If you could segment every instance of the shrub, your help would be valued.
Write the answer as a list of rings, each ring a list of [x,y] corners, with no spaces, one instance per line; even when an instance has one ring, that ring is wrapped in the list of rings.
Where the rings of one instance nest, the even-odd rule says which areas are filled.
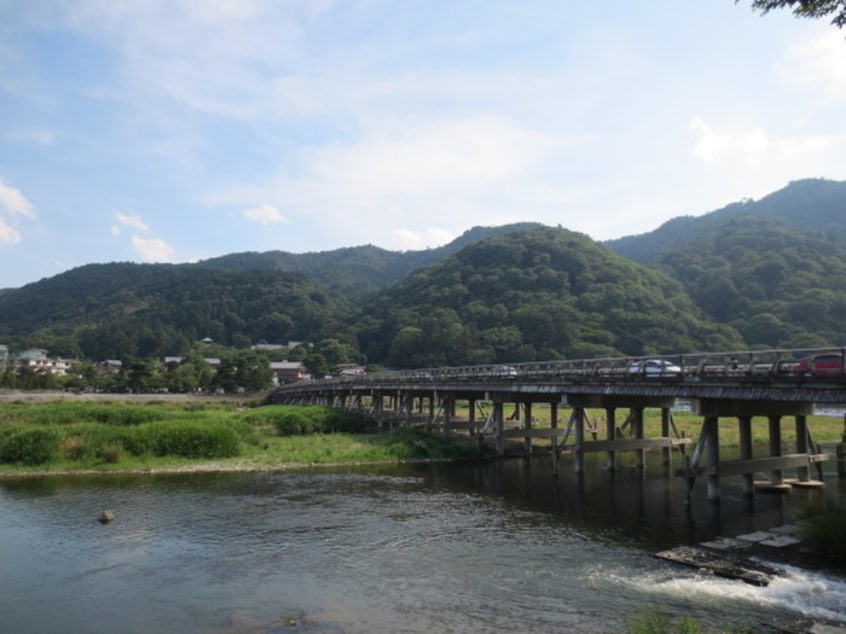
[[[842,566],[846,566],[846,508],[839,507],[833,502],[829,500],[824,500],[808,506],[803,515],[807,523],[802,535],[810,550]]]
[[[631,634],[702,634],[703,630],[696,621],[687,616],[678,622],[659,610],[651,609],[643,609],[627,619],[626,624],[626,633]]]
[[[222,458],[238,456],[240,452],[240,441],[237,433],[228,426],[220,424],[203,424],[188,422],[168,422],[164,423],[150,423],[138,428],[141,443],[150,448],[152,453],[159,456],[178,456],[190,458]]]
[[[253,425],[271,425],[279,436],[286,436],[336,432],[349,433],[359,433],[365,430],[367,426],[367,420],[359,414],[331,408],[318,406],[265,406],[254,409],[245,415],[244,420]]]
[[[97,452],[97,457],[106,462],[114,465],[120,461],[123,448],[119,443],[103,443]]]
[[[85,454],[87,447],[86,440],[79,436],[70,436],[61,441],[59,448],[60,453],[67,459],[72,460],[80,460]]]
[[[29,466],[41,465],[52,461],[56,455],[58,448],[59,437],[52,429],[36,428],[17,432],[6,439],[0,447],[0,461],[7,463],[19,463]]]

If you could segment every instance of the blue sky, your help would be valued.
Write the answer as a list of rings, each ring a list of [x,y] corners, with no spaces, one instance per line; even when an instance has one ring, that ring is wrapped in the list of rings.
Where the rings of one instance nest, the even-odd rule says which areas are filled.
[[[763,16],[732,0],[477,1],[357,0],[0,0],[0,288],[17,287],[93,261],[189,262],[234,252],[280,250],[298,253],[369,244],[399,251],[441,246],[473,226],[532,221],[582,231],[599,241],[649,231],[675,215],[697,215],[745,198],[759,198],[803,177],[846,178],[846,35],[823,20],[801,20],[782,10]]]

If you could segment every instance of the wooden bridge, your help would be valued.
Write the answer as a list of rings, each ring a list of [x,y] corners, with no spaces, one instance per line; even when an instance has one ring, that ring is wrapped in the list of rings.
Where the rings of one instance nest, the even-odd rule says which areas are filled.
[[[818,404],[846,405],[846,372],[843,349],[746,351],[636,358],[616,358],[418,369],[299,382],[277,388],[270,399],[279,404],[318,404],[369,413],[384,426],[421,425],[449,436],[461,435],[481,444],[493,444],[501,456],[516,448],[527,453],[540,450],[532,441],[543,438],[553,458],[553,471],[557,473],[561,451],[573,452],[576,470],[583,473],[585,453],[606,452],[608,469],[616,469],[618,452],[635,452],[636,466],[643,466],[648,450],[661,450],[664,462],[670,465],[674,449],[680,454],[682,463],[675,473],[686,477],[691,487],[696,476],[706,475],[709,500],[719,501],[721,477],[740,476],[744,494],[752,495],[757,488],[777,490],[798,486],[821,486],[821,462],[829,458],[814,441],[806,419]],[[702,416],[702,427],[696,443],[677,432],[671,411],[681,400],[689,404],[691,411]],[[723,419],[733,419],[738,426],[739,459],[720,460],[719,434]],[[766,455],[753,455],[752,418],[766,418],[769,442]],[[661,436],[644,437],[644,409],[661,409]],[[795,427],[795,445],[786,453],[782,437],[783,418],[792,417]],[[534,425],[533,406],[549,407],[549,426]],[[589,419],[588,409],[604,409],[604,430]],[[561,411],[568,410],[567,425],[560,425]],[[458,404],[466,405],[466,415],[457,416]],[[620,426],[620,409],[629,411]],[[765,481],[754,480],[757,473],[767,474]],[[631,437],[623,437],[623,428],[629,428]],[[794,478],[785,478],[785,472],[796,473]]]

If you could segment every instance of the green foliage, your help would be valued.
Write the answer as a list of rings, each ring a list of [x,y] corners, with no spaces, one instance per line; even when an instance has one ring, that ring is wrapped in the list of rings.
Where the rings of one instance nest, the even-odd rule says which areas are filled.
[[[142,392],[162,388],[183,393],[208,388],[259,390],[269,386],[268,369],[246,348],[250,342],[310,342],[289,354],[289,360],[303,360],[315,378],[344,362],[403,367],[500,363],[550,359],[755,348],[840,346],[846,336],[840,316],[846,313],[846,225],[843,220],[846,183],[813,179],[796,182],[758,201],[744,201],[700,217],[677,217],[651,233],[600,244],[581,234],[531,223],[473,229],[443,248],[395,254],[371,246],[308,254],[236,254],[197,264],[161,265],[118,263],[85,266],[0,295],[0,340],[16,352],[35,345],[49,350],[51,355],[93,360],[122,359],[124,367],[121,377],[100,378],[85,361],[61,382],[47,372],[3,373],[1,385],[26,389],[99,387]],[[202,357],[220,357],[223,363],[214,376]],[[168,355],[186,358],[168,368],[156,360]]]
[[[764,14],[774,9],[790,8],[797,17],[810,18],[820,18],[835,14],[831,23],[839,28],[846,26],[846,2],[842,0],[752,0],[752,7],[760,11]],[[741,0],[735,0],[737,4]]]
[[[34,466],[46,464],[53,460],[58,450],[59,435],[55,430],[48,428],[33,428],[21,430],[7,437],[0,445],[0,462],[12,464],[18,463],[28,466]]]
[[[377,440],[387,448],[397,459],[414,460],[439,460],[478,459],[493,455],[492,450],[484,449],[469,445],[454,443],[438,435],[415,428],[399,428],[387,434],[381,434]]]
[[[713,321],[733,324],[749,346],[779,348],[800,347],[812,337],[823,345],[840,345],[845,335],[841,316],[846,310],[846,244],[833,241],[819,234],[803,233],[774,218],[754,215],[734,215],[706,224],[660,256],[660,266],[682,282],[692,298]]]
[[[148,447],[151,453],[158,456],[179,456],[189,458],[224,458],[236,456],[240,453],[240,442],[238,434],[228,425],[190,422],[159,422],[147,424],[136,429],[140,446]]]
[[[803,535],[806,545],[814,552],[824,557],[831,563],[840,567],[846,567],[846,508],[839,507],[830,500],[825,500],[809,506],[803,515],[807,522]]]
[[[283,436],[300,435],[322,433],[360,433],[368,427],[368,421],[358,414],[330,408],[317,406],[286,406],[270,405],[251,410],[243,416],[243,420],[251,425],[272,427],[278,435]]]
[[[657,609],[642,609],[626,620],[626,634],[702,634],[703,630],[696,621],[688,617],[684,617],[680,620],[671,617],[666,613]]]
[[[611,253],[582,234],[536,226],[521,229],[469,245],[455,255],[410,276],[374,302],[359,327],[361,347],[368,359],[384,359],[389,366],[412,367],[523,361],[545,358],[574,358],[588,352],[634,355],[700,349],[712,340],[742,348],[742,339],[732,328],[710,324],[700,318],[699,313],[680,284],[667,275],[638,266]]]

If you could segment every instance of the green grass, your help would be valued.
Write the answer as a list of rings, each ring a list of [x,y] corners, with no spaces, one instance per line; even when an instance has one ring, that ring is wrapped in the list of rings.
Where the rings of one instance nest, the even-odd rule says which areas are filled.
[[[643,609],[630,616],[626,621],[626,634],[703,634],[703,630],[697,622],[689,617],[675,618],[657,609]]]
[[[258,469],[329,464],[484,458],[491,453],[463,443],[456,443],[416,429],[399,429],[387,434],[364,433],[373,422],[359,416],[326,408],[267,406],[248,408],[215,402],[199,408],[197,403],[136,405],[113,401],[77,403],[60,400],[41,404],[17,403],[0,407],[0,472],[66,471],[165,470],[200,468],[225,469]]]
[[[218,468],[277,468],[281,466],[476,458],[490,455],[476,448],[413,428],[398,429],[388,434],[365,433],[375,422],[360,416],[323,407],[263,406],[245,407],[243,403],[209,401],[128,403],[119,400],[83,401],[60,399],[43,403],[10,402],[0,405],[0,472],[55,470],[176,469],[211,462]],[[838,417],[808,416],[808,424],[817,442],[840,441],[844,424]],[[677,430],[695,441],[702,425],[702,417],[686,412],[672,412]],[[720,419],[720,442],[724,447],[738,444],[737,426],[729,419]],[[644,410],[645,436],[660,436],[660,409]],[[754,418],[752,426],[754,443],[768,444],[766,418]],[[588,416],[600,439],[605,438],[605,410],[588,410]],[[536,405],[532,410],[535,427],[549,426],[550,406]],[[795,427],[787,416],[782,423],[783,442],[795,442]],[[559,427],[565,427],[571,410],[559,409]],[[628,410],[619,410],[616,425],[622,427]],[[466,407],[457,409],[456,418],[468,416]],[[538,446],[548,441],[536,439]]]
[[[807,546],[810,550],[824,559],[828,564],[841,568],[846,568],[846,508],[839,507],[830,500],[821,500],[806,507],[802,515],[806,522],[802,536]]]

